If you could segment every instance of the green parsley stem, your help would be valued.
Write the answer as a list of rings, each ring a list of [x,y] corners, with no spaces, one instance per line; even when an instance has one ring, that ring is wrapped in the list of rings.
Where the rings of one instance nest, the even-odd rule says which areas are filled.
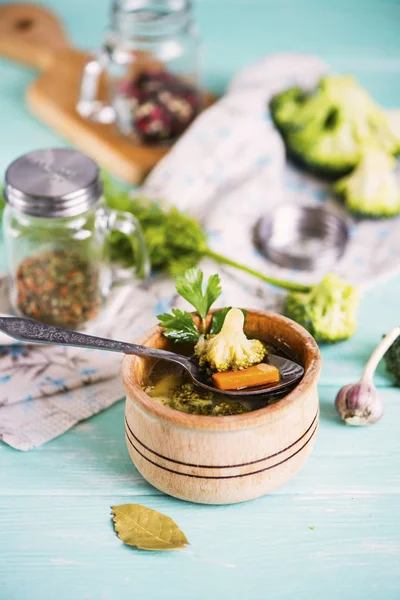
[[[225,264],[246,272],[262,280],[275,286],[292,291],[307,292],[311,290],[312,286],[298,283],[285,281],[265,275],[263,273],[241,264],[225,256],[213,251],[209,248],[205,248],[203,255],[212,258],[217,262],[221,264]]]

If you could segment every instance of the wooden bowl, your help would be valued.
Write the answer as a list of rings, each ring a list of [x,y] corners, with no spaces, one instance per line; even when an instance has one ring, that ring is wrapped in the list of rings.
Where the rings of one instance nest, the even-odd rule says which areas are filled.
[[[267,340],[271,338],[288,345],[297,354],[305,369],[304,377],[294,390],[277,402],[259,410],[234,416],[202,416],[183,413],[163,405],[146,394],[140,387],[151,360],[127,355],[123,359],[122,376],[126,392],[126,441],[131,458],[139,471],[148,482],[169,495],[189,501],[207,504],[230,504],[255,498],[271,492],[291,479],[305,463],[314,443],[318,426],[319,410],[317,383],[321,368],[321,360],[317,344],[306,330],[291,320],[275,313],[262,311],[247,311],[245,331],[249,337]],[[142,336],[137,342],[156,348],[170,347],[160,327],[154,327]]]

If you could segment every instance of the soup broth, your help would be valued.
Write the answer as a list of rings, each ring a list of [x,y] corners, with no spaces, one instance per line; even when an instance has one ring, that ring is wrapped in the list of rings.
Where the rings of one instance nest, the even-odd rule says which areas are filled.
[[[142,387],[147,394],[155,400],[176,410],[192,414],[215,416],[226,416],[245,413],[263,408],[268,405],[278,401],[289,393],[293,387],[274,394],[254,396],[250,401],[248,397],[238,395],[233,398],[217,392],[209,392],[195,385],[186,371],[177,365],[158,360],[152,362],[148,370]],[[288,349],[284,349],[274,343],[268,342],[270,353],[290,358],[299,362]],[[183,351],[178,348],[178,352]]]

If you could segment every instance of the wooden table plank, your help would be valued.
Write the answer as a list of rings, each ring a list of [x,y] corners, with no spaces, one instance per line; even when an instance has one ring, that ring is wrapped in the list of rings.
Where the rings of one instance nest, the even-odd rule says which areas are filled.
[[[145,483],[130,462],[123,439],[123,407],[122,402],[37,450],[23,454],[0,444],[0,600],[155,600],[168,598],[198,600],[226,597],[232,600],[292,600],[339,600],[398,600],[400,596],[400,439],[399,432],[400,390],[388,388],[392,384],[381,366],[377,379],[387,410],[382,422],[369,428],[356,429],[343,426],[336,418],[332,402],[339,386],[357,379],[367,356],[381,336],[399,321],[400,278],[369,291],[361,304],[359,328],[352,341],[323,349],[324,366],[321,382],[321,427],[315,449],[303,471],[290,483],[272,495],[250,503],[227,507],[205,507],[172,500]],[[205,42],[204,65],[206,86],[220,92],[237,69],[273,51],[315,52],[339,71],[350,71],[387,107],[400,106],[400,39],[399,34],[400,4],[399,0],[317,0],[277,2],[273,0],[201,0],[195,8]],[[0,166],[3,170],[14,157],[37,147],[64,145],[55,135],[29,116],[23,105],[23,92],[35,74],[1,60],[0,65],[0,116],[2,139]],[[150,554],[121,546],[110,525],[109,505],[131,501],[140,502],[173,516],[187,534],[192,544],[185,552]],[[103,36],[110,0],[88,0],[84,3],[65,0],[49,0],[44,2],[60,13],[76,47],[95,48]]]
[[[109,505],[127,502],[126,496],[111,495],[86,497],[35,498],[13,497],[0,499],[0,517],[4,525],[0,532],[0,562],[3,576],[7,574],[2,596],[3,600],[31,599],[30,590],[41,590],[39,599],[72,598],[91,600],[129,600],[136,598],[187,600],[215,599],[227,594],[234,599],[245,598],[256,600],[266,598],[308,600],[323,593],[324,600],[359,598],[366,600],[397,600],[400,583],[399,513],[393,513],[394,497],[383,495],[348,496],[341,497],[328,495],[317,498],[310,496],[273,495],[248,503],[227,507],[208,507],[179,502],[167,497],[134,497],[135,502],[143,503],[174,518],[186,533],[191,544],[186,551],[154,554],[123,546],[113,533],[109,512]],[[348,595],[357,589],[360,594]],[[398,511],[399,496],[395,499]]]

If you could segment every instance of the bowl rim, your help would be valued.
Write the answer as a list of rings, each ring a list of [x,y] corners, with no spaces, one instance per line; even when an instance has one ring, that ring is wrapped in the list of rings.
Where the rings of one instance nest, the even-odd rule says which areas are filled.
[[[248,313],[267,319],[272,319],[284,322],[300,336],[311,355],[311,360],[300,383],[286,396],[274,403],[258,410],[237,415],[223,416],[211,416],[190,414],[178,411],[152,399],[141,387],[135,379],[135,370],[140,358],[132,355],[124,355],[121,369],[122,379],[126,392],[126,402],[131,401],[135,402],[148,413],[155,417],[182,427],[194,429],[204,429],[216,431],[224,431],[249,428],[266,422],[281,419],[290,411],[294,404],[301,402],[318,382],[322,364],[319,348],[315,340],[307,330],[292,320],[275,312],[269,311],[246,309]],[[156,325],[145,332],[135,342],[139,344],[144,344],[155,335],[162,335],[163,327]]]

